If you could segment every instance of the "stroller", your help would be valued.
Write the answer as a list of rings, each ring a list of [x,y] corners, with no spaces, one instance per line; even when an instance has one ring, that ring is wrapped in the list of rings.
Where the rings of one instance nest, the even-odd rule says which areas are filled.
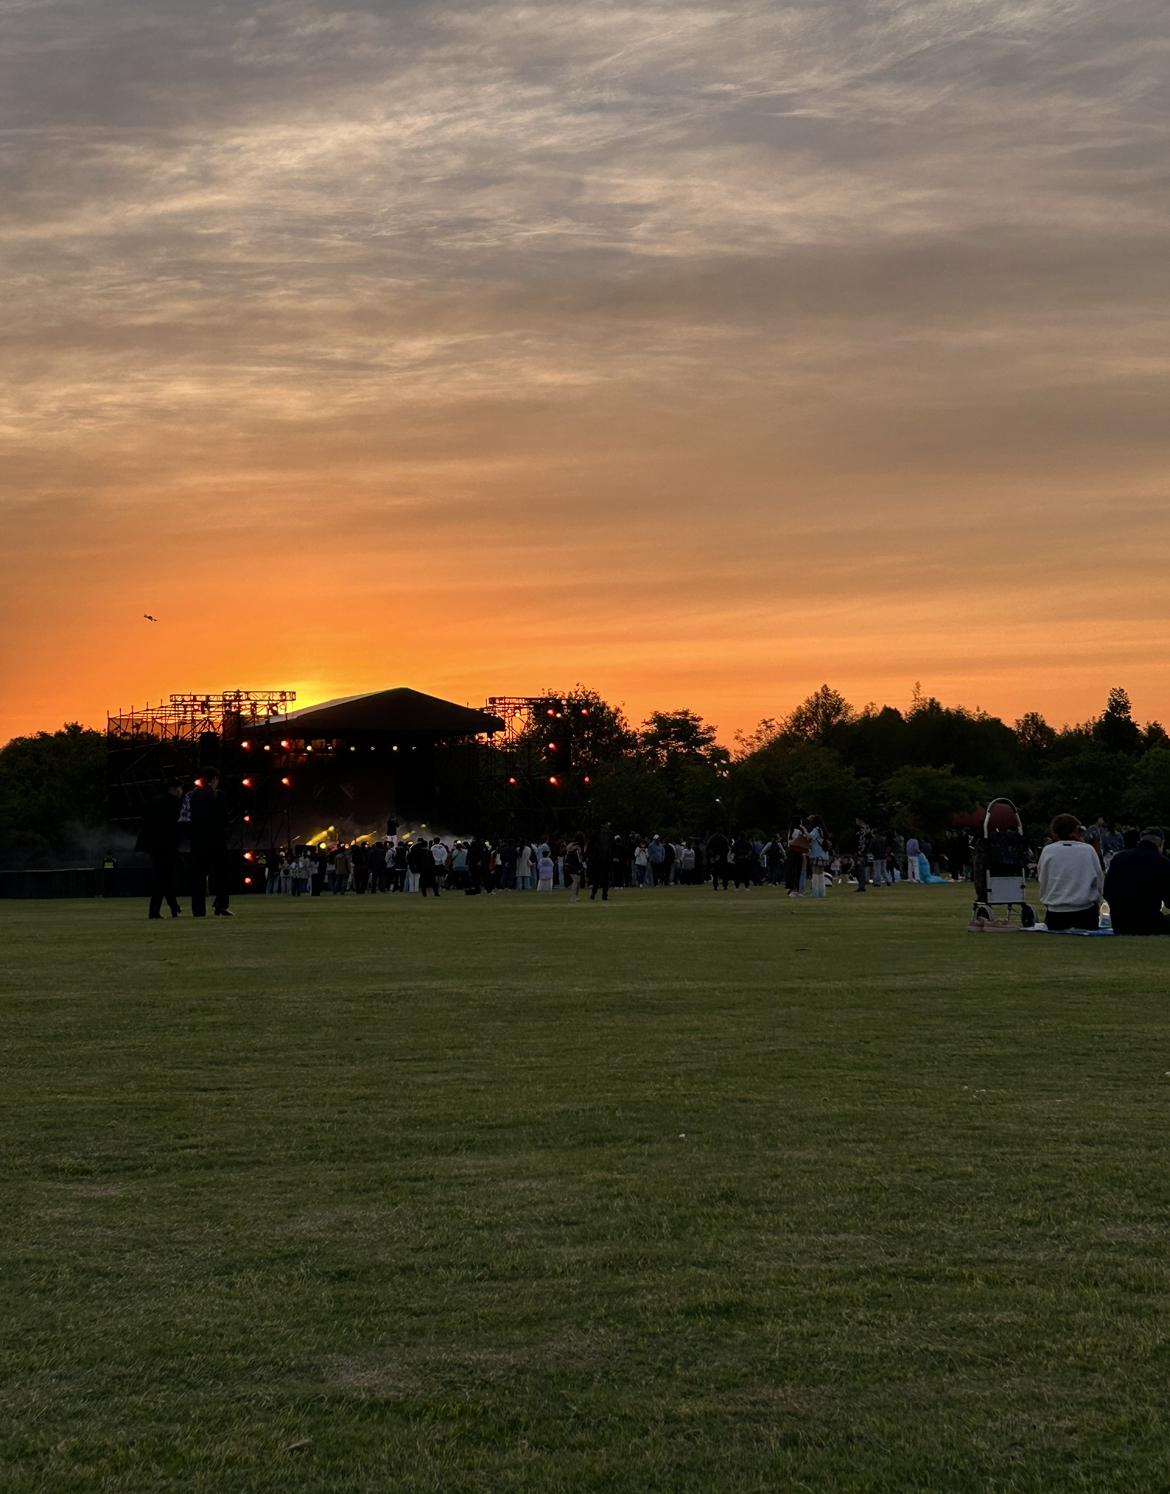
[[[982,920],[994,922],[992,905],[1006,905],[1009,918],[1013,907],[1020,907],[1020,927],[1030,928],[1036,925],[1036,913],[1027,900],[1026,880],[1029,852],[1020,816],[1014,804],[1007,798],[995,798],[988,806],[983,819],[982,836],[976,842],[973,858],[973,869],[976,893],[972,916],[972,927]]]

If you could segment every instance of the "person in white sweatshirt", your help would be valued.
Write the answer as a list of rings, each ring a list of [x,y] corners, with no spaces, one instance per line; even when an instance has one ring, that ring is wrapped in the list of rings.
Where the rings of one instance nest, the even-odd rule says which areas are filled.
[[[1094,929],[1098,927],[1099,907],[1103,894],[1104,874],[1101,862],[1094,847],[1084,840],[1085,832],[1076,815],[1060,814],[1052,822],[1050,828],[1053,840],[1041,850],[1038,866],[1040,900],[1045,906],[1047,927],[1053,931],[1072,929]]]

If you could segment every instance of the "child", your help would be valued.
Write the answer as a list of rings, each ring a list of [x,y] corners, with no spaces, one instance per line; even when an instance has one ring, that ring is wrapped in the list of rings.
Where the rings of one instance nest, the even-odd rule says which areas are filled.
[[[546,853],[540,856],[537,863],[538,879],[537,892],[551,892],[553,884],[554,863],[550,855]]]

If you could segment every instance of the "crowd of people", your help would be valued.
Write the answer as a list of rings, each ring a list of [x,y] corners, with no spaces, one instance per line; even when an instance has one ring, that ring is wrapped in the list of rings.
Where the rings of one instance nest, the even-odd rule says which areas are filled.
[[[505,834],[494,842],[409,833],[246,853],[252,880],[262,878],[265,894],[307,897],[419,893],[423,896],[569,892],[571,900],[609,898],[611,889],[710,885],[714,891],[781,885],[790,898],[824,898],[835,883],[861,892],[900,883],[978,880],[979,838],[954,829],[939,846],[919,837],[873,827],[859,817],[848,849],[836,850],[821,817],[796,817],[785,832],[728,834],[719,829],[703,839],[620,833],[605,821],[588,836],[528,838]],[[1170,907],[1170,861],[1164,855],[1161,829],[1119,829],[1100,818],[1086,828],[1073,815],[1057,815],[1035,868],[1050,930],[1096,928],[1102,902],[1108,900],[1117,932],[1164,932],[1163,896]],[[224,808],[214,773],[205,772],[201,785],[191,792],[173,778],[147,807],[138,846],[151,854],[156,876],[148,916],[159,918],[164,900],[177,916],[176,876],[181,840],[186,834],[191,848],[192,915],[204,916],[209,885],[213,888],[215,915],[229,916],[229,862]]]

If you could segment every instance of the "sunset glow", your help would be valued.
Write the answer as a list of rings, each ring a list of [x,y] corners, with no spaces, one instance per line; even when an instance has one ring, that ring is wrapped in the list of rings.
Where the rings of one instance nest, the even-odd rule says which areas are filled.
[[[913,688],[1008,717],[1036,708],[1058,723],[1099,712],[1109,685],[1125,685],[1139,719],[1167,718],[1167,287],[1163,8],[982,0],[966,5],[605,4],[193,7],[152,0],[60,1],[5,18],[5,318],[3,739],[188,689],[295,688],[298,704],[401,685],[466,703],[586,683],[639,720],[654,707],[697,709],[729,740],[829,681],[855,703],[908,704]]]

